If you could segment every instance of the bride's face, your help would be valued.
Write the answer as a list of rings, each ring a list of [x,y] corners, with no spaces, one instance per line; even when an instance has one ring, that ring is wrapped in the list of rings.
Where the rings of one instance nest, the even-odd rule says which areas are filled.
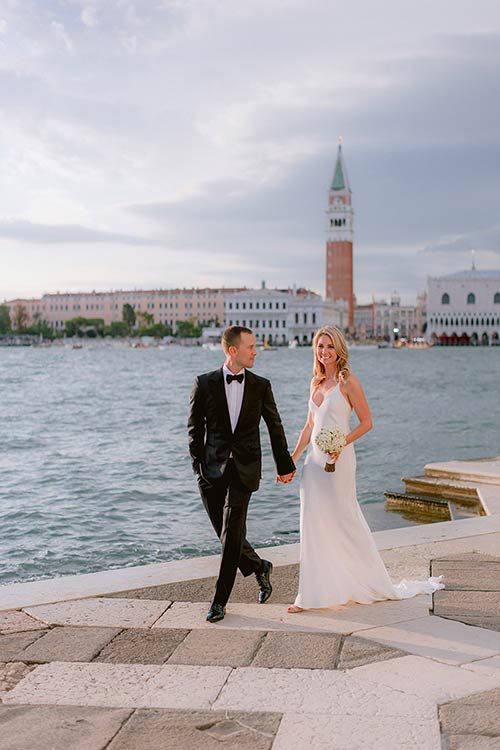
[[[316,349],[316,357],[319,363],[326,367],[333,365],[338,358],[332,341],[328,335],[322,334],[318,341]]]

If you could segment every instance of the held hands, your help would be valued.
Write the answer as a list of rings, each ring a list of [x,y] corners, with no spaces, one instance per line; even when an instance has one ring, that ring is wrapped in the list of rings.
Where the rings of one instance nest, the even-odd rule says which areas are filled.
[[[290,473],[285,475],[277,475],[276,478],[276,483],[280,482],[286,484],[286,483],[290,483],[293,479],[295,475],[296,471],[294,471]]]
[[[329,453],[327,454],[333,463],[335,463],[338,459],[340,455],[340,453]]]

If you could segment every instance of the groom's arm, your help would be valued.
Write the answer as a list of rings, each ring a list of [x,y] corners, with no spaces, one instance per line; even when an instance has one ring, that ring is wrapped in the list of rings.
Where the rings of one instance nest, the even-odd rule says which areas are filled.
[[[269,432],[272,449],[278,475],[283,476],[295,472],[296,468],[289,452],[286,438],[280,416],[277,408],[272,390],[271,383],[267,382],[266,389],[263,396],[262,415],[266,423]]]
[[[198,472],[202,460],[205,437],[205,412],[203,395],[199,377],[197,377],[193,386],[190,397],[190,407],[188,421],[188,437],[189,451],[191,458],[194,472]]]

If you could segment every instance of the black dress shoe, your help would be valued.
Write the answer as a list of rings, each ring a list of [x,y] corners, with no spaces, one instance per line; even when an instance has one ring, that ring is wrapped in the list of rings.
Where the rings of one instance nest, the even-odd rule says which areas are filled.
[[[225,607],[221,605],[214,602],[211,605],[206,617],[206,621],[213,623],[217,622],[223,619],[225,615]]]
[[[270,581],[270,577],[274,567],[270,561],[263,560],[263,570],[255,575],[259,586],[259,595],[258,599],[260,604],[264,603],[270,598],[272,591],[272,586]]]

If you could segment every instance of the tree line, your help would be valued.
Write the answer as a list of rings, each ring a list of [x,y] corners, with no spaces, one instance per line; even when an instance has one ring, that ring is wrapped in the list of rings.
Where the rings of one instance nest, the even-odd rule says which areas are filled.
[[[102,318],[88,318],[79,316],[66,321],[64,330],[55,331],[50,324],[42,319],[39,313],[34,313],[32,322],[30,322],[29,313],[26,307],[21,304],[15,305],[12,311],[12,317],[7,304],[0,304],[0,334],[23,334],[40,335],[44,338],[51,339],[62,337],[87,337],[92,338],[108,336],[116,337],[143,336],[150,336],[156,338],[161,338],[174,335],[171,326],[161,322],[155,323],[153,314],[136,310],[127,302],[122,309],[122,320],[113,322],[108,327]],[[195,338],[201,336],[201,326],[193,319],[177,322],[175,337],[183,338]],[[208,321],[217,325],[219,320]]]

